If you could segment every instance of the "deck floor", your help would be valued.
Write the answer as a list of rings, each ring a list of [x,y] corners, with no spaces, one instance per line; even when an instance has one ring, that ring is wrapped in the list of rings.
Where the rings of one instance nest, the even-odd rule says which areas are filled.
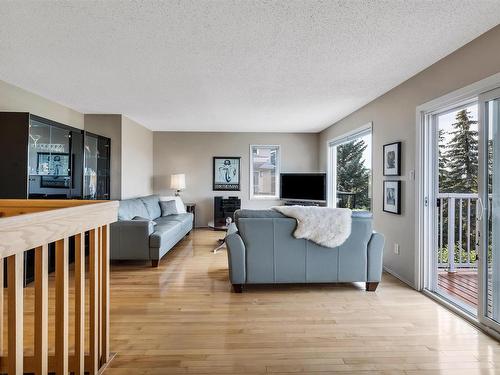
[[[458,270],[454,273],[450,273],[446,271],[440,271],[438,275],[438,287],[444,292],[452,297],[454,297],[475,309],[477,309],[478,303],[478,281],[477,270],[469,270]]]

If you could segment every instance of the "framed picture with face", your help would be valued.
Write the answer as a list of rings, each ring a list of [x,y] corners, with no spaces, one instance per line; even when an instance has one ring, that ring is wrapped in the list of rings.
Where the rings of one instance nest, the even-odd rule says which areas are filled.
[[[384,184],[383,189],[383,211],[386,212],[396,214],[401,214],[401,181],[391,180],[387,180],[382,184]]]
[[[218,157],[213,157],[213,191],[240,191],[240,157]]]
[[[395,142],[393,143],[387,144],[383,146],[383,176],[401,176],[401,142]]]

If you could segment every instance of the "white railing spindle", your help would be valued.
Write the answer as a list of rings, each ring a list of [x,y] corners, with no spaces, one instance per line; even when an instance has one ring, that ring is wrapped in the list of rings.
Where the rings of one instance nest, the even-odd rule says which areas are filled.
[[[455,272],[455,263],[454,259],[455,251],[455,198],[449,198],[448,205],[448,272]]]

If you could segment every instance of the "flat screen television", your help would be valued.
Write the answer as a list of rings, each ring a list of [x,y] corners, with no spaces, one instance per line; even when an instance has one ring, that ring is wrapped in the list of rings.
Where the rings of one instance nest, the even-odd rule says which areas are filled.
[[[327,189],[326,184],[326,173],[282,173],[280,177],[280,198],[284,200],[295,201],[305,201],[326,202]]]

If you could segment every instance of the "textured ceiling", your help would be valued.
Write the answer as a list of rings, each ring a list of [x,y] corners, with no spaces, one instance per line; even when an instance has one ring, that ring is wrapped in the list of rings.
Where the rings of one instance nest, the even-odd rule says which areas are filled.
[[[122,113],[154,130],[215,131],[264,131],[311,132],[323,129],[500,23],[500,0],[466,0],[312,1],[180,1],[28,1],[0,2],[0,79],[34,92],[85,113]]]

